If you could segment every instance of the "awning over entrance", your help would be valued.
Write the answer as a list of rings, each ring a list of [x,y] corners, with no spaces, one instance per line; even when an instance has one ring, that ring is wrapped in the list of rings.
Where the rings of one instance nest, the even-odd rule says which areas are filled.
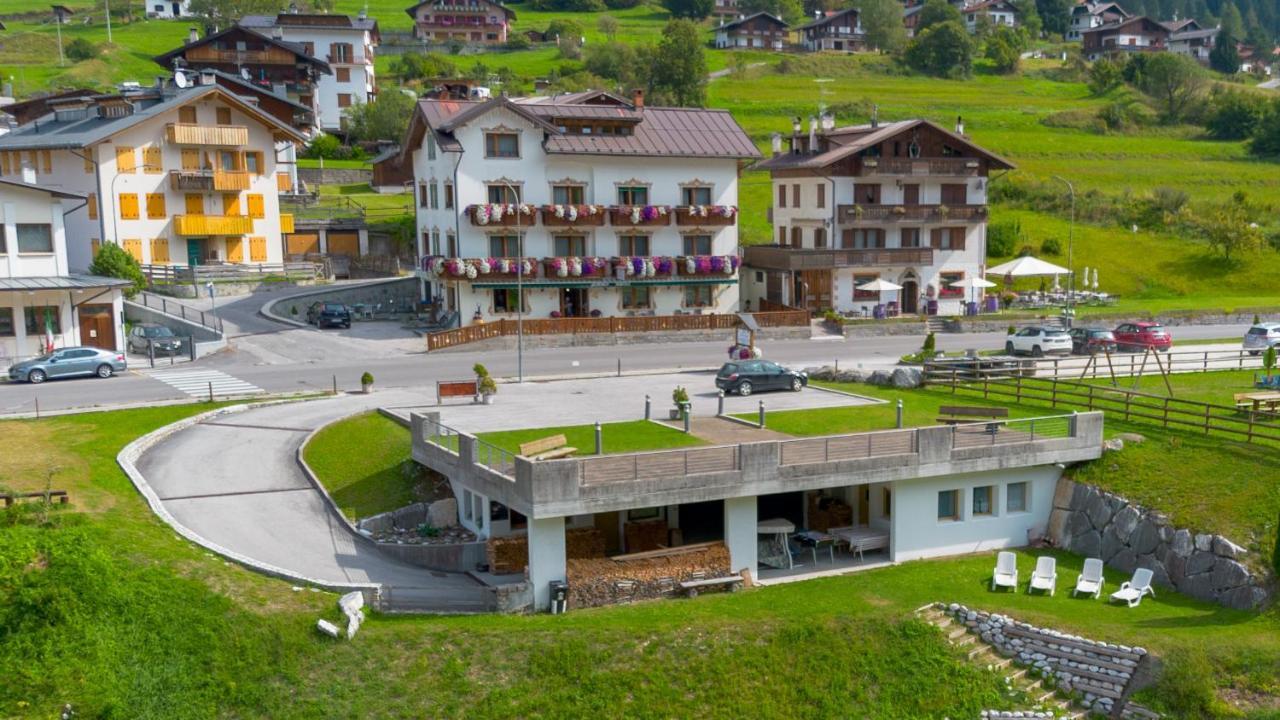
[[[81,274],[72,274],[62,276],[0,278],[0,291],[70,290],[129,286],[131,282],[116,278]]]

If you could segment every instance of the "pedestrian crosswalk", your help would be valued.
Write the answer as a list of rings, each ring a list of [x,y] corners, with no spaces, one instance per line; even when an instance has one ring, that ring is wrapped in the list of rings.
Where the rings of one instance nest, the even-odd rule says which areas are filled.
[[[206,397],[211,393],[215,396],[245,395],[266,392],[261,388],[222,372],[214,370],[185,369],[142,371],[142,374],[163,382],[193,397]]]

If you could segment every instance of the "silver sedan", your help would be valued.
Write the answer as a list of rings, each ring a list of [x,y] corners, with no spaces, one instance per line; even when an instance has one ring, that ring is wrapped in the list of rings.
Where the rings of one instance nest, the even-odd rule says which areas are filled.
[[[41,383],[48,379],[71,377],[93,376],[108,378],[127,369],[125,357],[122,353],[90,347],[66,347],[33,359],[14,364],[9,369],[9,380],[14,381],[24,381],[32,383]]]

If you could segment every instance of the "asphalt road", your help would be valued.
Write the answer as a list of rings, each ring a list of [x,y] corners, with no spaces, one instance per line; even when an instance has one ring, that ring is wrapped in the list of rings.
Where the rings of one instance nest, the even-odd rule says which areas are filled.
[[[350,330],[321,330],[295,327],[259,316],[260,306],[277,295],[254,294],[221,302],[218,308],[228,330],[230,349],[182,367],[216,370],[272,393],[320,391],[358,388],[360,375],[367,370],[375,376],[377,388],[415,388],[426,393],[437,380],[470,378],[472,364],[482,361],[497,378],[517,376],[516,351],[424,353],[422,340],[406,338],[392,323],[358,323]],[[730,337],[721,342],[675,343],[525,350],[522,370],[526,378],[588,374],[717,367],[723,362]],[[181,401],[189,398],[183,391],[150,376],[148,370],[137,368],[110,380],[90,379],[56,381],[37,386],[22,384],[0,384],[0,415],[35,412],[37,400],[42,413],[70,409]],[[901,355],[919,350],[924,336],[904,336],[773,341],[762,344],[766,358],[797,366],[828,364],[838,360],[842,367],[880,367],[894,364]],[[937,335],[939,350],[990,349],[1003,346],[1004,332]],[[1183,326],[1173,329],[1176,339],[1242,338],[1246,325]]]

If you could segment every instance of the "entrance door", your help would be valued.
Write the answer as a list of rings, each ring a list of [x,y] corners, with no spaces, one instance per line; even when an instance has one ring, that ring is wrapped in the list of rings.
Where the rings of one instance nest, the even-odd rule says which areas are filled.
[[[902,300],[902,305],[901,312],[904,314],[914,314],[919,312],[918,307],[919,289],[916,280],[907,280],[903,282],[903,288],[901,292]]]
[[[797,289],[796,297],[803,300],[800,306],[816,313],[833,307],[831,271],[827,270],[810,270],[800,272],[797,277],[800,285]]]
[[[187,241],[187,261],[189,266],[201,265],[203,256],[203,249],[204,239],[189,239]]]
[[[345,255],[356,258],[359,254],[359,241],[357,233],[347,232],[329,232],[327,235],[327,253],[333,255]]]
[[[561,295],[561,312],[564,317],[587,317],[589,313],[589,290],[585,288],[565,288]]]
[[[116,347],[115,326],[111,305],[83,305],[78,308],[78,321],[80,332],[80,345],[113,351]]]

